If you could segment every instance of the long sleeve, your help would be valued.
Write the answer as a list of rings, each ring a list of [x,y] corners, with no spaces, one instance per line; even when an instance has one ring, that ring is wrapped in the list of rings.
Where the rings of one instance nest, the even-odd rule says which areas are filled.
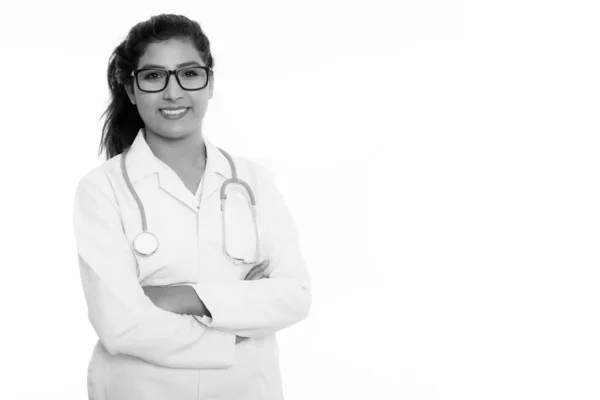
[[[211,313],[212,318],[202,316],[201,321],[214,328],[242,336],[259,337],[273,333],[301,321],[307,316],[311,303],[311,280],[299,247],[299,239],[293,218],[273,180],[272,174],[261,166],[259,189],[255,194],[260,218],[258,222],[266,226],[262,249],[269,260],[267,272],[269,278],[255,281],[245,281],[198,283],[194,287],[198,295]]]
[[[90,321],[103,344],[111,354],[127,354],[157,365],[176,368],[226,368],[234,364],[235,352],[235,335],[209,328],[194,316],[171,313],[156,307],[144,293],[137,277],[137,264],[131,247],[125,235],[117,202],[109,180],[104,172],[95,170],[96,174],[91,174],[80,181],[76,191],[74,209],[74,230],[79,259],[80,272]]]

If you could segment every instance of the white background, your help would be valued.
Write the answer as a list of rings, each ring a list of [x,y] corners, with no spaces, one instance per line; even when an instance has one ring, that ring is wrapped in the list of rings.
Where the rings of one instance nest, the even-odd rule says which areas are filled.
[[[3,12],[1,60],[2,93],[1,222],[3,262],[0,399],[86,399],[86,368],[96,337],[87,319],[72,230],[73,195],[78,180],[101,161],[97,156],[102,114],[107,104],[106,68],[110,54],[134,24],[160,12],[181,13],[199,22],[210,38],[215,58],[215,93],[204,124],[205,135],[221,147],[269,166],[297,221],[303,250],[314,281],[314,303],[309,319],[279,334],[286,399],[600,399],[600,357],[598,243],[600,236],[599,144],[600,74],[598,10],[583,2],[418,0],[404,1],[164,1],[14,2]]]

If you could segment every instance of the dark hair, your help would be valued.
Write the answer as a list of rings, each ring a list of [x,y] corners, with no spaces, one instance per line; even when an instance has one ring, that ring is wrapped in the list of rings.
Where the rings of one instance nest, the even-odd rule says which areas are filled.
[[[206,66],[212,69],[215,63],[210,50],[210,42],[198,23],[182,15],[160,14],[135,25],[129,32],[126,38],[113,52],[109,60],[107,75],[111,99],[107,109],[101,116],[105,118],[98,155],[105,151],[107,160],[121,153],[130,147],[139,131],[144,125],[135,105],[131,104],[124,86],[133,83],[132,73],[149,44],[174,39],[187,40],[195,46]]]

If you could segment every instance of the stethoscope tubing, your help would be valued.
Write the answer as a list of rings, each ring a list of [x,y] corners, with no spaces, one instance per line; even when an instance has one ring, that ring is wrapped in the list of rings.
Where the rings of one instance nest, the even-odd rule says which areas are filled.
[[[250,203],[249,208],[251,209],[254,226],[254,230],[256,241],[255,255],[259,258],[260,250],[259,235],[257,222],[256,201],[253,191],[248,183],[238,178],[235,164],[232,158],[227,152],[220,148],[218,148],[228,161],[231,171],[232,177],[223,182],[220,189],[222,230],[223,251],[224,255],[237,263],[245,263],[243,259],[233,257],[227,250],[225,227],[225,201],[227,197],[226,189],[229,184],[238,184],[244,187],[250,198]],[[134,240],[134,249],[140,254],[148,256],[154,253],[158,248],[158,238],[152,233],[148,231],[146,213],[144,206],[139,196],[133,186],[126,167],[126,157],[130,147],[123,151],[121,158],[121,168],[124,179],[129,190],[137,204],[140,212],[142,227],[142,232]],[[147,252],[143,252],[136,247],[136,240],[144,235],[152,237],[156,244],[152,249]]]

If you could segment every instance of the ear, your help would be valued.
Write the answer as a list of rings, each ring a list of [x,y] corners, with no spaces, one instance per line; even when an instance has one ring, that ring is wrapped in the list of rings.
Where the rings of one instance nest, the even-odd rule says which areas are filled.
[[[214,78],[212,72],[209,76],[209,90],[208,97],[210,100],[213,96],[214,84]]]
[[[128,96],[130,100],[133,105],[136,105],[136,101],[135,94],[132,83],[125,83],[124,86]]]

